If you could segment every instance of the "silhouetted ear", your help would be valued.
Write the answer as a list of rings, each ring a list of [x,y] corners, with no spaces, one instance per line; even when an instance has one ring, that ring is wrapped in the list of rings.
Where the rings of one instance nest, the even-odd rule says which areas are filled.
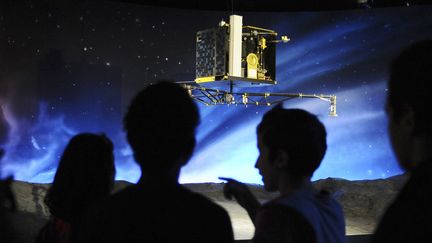
[[[187,164],[191,157],[193,153],[196,143],[195,137],[190,137],[184,147],[184,149],[182,152],[181,157],[179,161],[180,161],[180,165],[181,167]]]
[[[415,112],[412,106],[410,105],[405,104],[398,107],[398,114],[394,114],[392,118],[394,122],[398,123],[400,127],[410,134],[413,135],[417,125],[416,122],[415,116]],[[399,117],[394,117],[397,116]]]
[[[285,168],[287,167],[289,163],[290,157],[287,152],[282,150],[278,150],[274,161],[274,166],[277,168],[282,169],[280,168]]]

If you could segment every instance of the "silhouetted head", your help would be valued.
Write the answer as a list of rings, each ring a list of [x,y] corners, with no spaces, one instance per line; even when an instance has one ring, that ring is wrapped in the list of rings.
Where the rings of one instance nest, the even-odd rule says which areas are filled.
[[[261,122],[257,127],[258,143],[260,154],[255,167],[260,170],[260,174],[263,176],[264,184],[267,190],[272,191],[277,190],[277,178],[278,173],[287,173],[292,181],[300,180],[305,177],[310,178],[319,166],[326,152],[326,132],[325,128],[315,115],[300,109],[283,109],[281,105],[278,105],[265,114]]]
[[[140,92],[132,101],[124,119],[124,125],[127,135],[128,141],[132,148],[136,160],[141,167],[143,171],[152,173],[165,172],[170,170],[174,167],[178,167],[186,164],[192,154],[195,144],[195,130],[199,122],[199,115],[197,107],[185,89],[174,83],[163,81],[148,87]]]
[[[83,133],[75,136],[70,140],[63,153],[58,166],[53,183],[46,195],[45,202],[49,208],[52,215],[63,219],[71,223],[76,223],[83,212],[89,205],[105,198],[109,196],[113,187],[115,172],[113,149],[113,143],[103,134],[99,135],[87,133]]]
[[[402,167],[408,170],[412,169],[409,160],[410,153],[409,148],[410,138],[415,137],[432,137],[432,117],[430,113],[431,102],[429,85],[432,83],[432,40],[424,40],[413,44],[402,51],[392,62],[390,66],[390,77],[388,81],[387,111],[389,119],[389,130],[390,136],[394,150]]]

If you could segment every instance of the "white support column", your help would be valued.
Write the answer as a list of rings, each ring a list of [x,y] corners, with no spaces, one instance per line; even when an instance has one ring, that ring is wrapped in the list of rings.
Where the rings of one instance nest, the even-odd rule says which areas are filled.
[[[242,77],[241,68],[242,43],[242,16],[234,15],[230,15],[230,27],[229,34],[230,32],[229,53],[229,75],[231,76]]]

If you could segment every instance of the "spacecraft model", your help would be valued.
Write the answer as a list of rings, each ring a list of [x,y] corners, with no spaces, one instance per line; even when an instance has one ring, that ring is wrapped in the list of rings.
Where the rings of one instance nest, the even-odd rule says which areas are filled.
[[[329,116],[337,116],[336,109],[336,95],[289,93],[270,93],[246,92],[249,88],[266,85],[276,85],[276,43],[288,43],[290,39],[285,35],[278,39],[278,33],[272,30],[251,26],[243,26],[242,16],[231,15],[229,24],[222,20],[217,27],[196,32],[196,77],[194,81],[187,81],[177,82],[187,89],[192,98],[206,105],[228,105],[232,104],[255,105],[263,105],[268,106],[295,98],[317,98],[330,103]]]

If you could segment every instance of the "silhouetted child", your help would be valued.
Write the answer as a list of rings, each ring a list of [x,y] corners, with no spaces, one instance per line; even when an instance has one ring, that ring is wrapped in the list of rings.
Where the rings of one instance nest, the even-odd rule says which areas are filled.
[[[5,179],[0,179],[0,242],[7,242],[12,243],[17,242],[17,235],[11,224],[11,212],[13,213],[16,209],[15,198],[11,188],[11,184],[14,177],[9,177]],[[1,147],[0,150],[0,163],[2,159],[5,152]]]
[[[388,81],[388,91],[386,108],[388,119],[388,130],[392,146],[400,167],[411,175],[409,179],[396,198],[384,215],[376,230],[373,242],[402,242],[406,243],[415,242],[431,242],[432,221],[432,124],[430,88],[432,81],[432,40],[426,40],[415,43],[406,49],[390,64],[390,77]]]
[[[110,199],[109,203],[91,218],[83,229],[81,242],[212,242],[233,242],[233,234],[230,220],[226,210],[202,196],[190,191],[178,183],[178,179],[181,168],[189,161],[195,146],[195,130],[199,122],[199,115],[196,105],[190,97],[186,90],[176,84],[168,82],[160,82],[143,90],[134,98],[124,119],[124,125],[128,141],[133,151],[135,160],[141,168],[142,175],[138,183],[119,192]]]
[[[113,149],[113,143],[104,135],[100,135],[84,133],[74,136],[66,147],[58,166],[52,186],[49,189],[45,198],[45,202],[49,209],[51,214],[51,218],[46,225],[42,228],[37,237],[36,242],[47,243],[51,242],[62,243],[75,241],[75,232],[78,228],[83,216],[87,210],[94,205],[108,198],[112,190],[113,186],[115,173]]]
[[[14,194],[11,188],[13,180],[13,176],[8,176],[8,177],[4,179],[0,179],[0,207],[4,207],[3,208],[13,212],[16,211],[16,202]],[[0,148],[0,163],[5,153],[4,149]],[[0,167],[0,171],[1,173],[1,169]]]
[[[249,214],[255,226],[255,231],[253,242],[301,242],[336,243],[345,242],[345,226],[342,208],[338,202],[332,198],[328,192],[322,191],[317,191],[312,187],[311,178],[314,172],[319,166],[326,152],[326,130],[322,123],[313,115],[303,110],[297,109],[283,109],[280,104],[265,114],[257,129],[259,156],[255,165],[262,177],[265,189],[270,192],[279,191],[281,196],[261,206],[246,185],[235,180],[227,178],[220,178],[228,181],[224,188],[226,198],[234,197],[238,202]]]

